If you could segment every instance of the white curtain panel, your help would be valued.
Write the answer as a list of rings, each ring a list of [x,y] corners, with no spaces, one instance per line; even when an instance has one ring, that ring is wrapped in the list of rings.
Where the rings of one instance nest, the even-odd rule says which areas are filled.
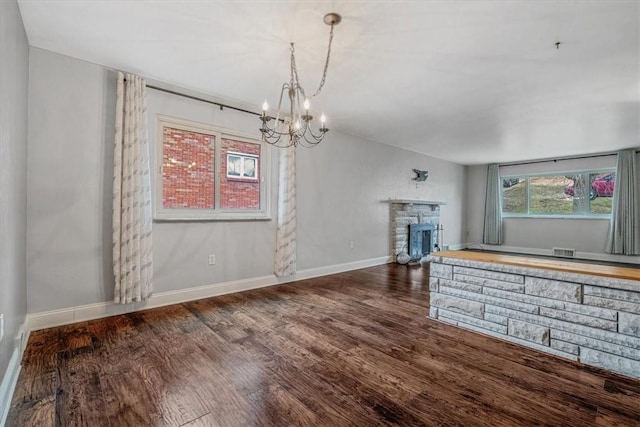
[[[503,241],[502,212],[501,190],[502,190],[499,168],[499,164],[492,164],[488,166],[486,191],[485,212],[485,216],[483,238],[483,244],[501,245]]]
[[[118,73],[117,87],[114,160],[113,213],[113,262],[115,281],[114,302],[119,303],[128,303],[147,299],[152,293],[152,218],[150,180],[150,166],[147,121],[146,86],[144,79],[135,75]]]
[[[606,253],[628,255],[640,255],[640,198],[638,186],[640,186],[640,173],[637,168],[636,149],[626,149],[618,152],[617,160],[616,181],[614,190],[612,215],[606,247]]]
[[[279,172],[279,188],[277,220],[276,245],[274,273],[278,277],[293,275],[296,271],[296,155],[296,146],[280,149]]]

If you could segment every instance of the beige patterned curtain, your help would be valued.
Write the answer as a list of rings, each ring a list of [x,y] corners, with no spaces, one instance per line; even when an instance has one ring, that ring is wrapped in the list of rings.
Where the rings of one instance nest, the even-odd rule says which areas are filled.
[[[114,160],[113,213],[113,261],[115,281],[114,302],[119,303],[128,303],[147,299],[152,293],[152,222],[149,150],[147,124],[146,86],[145,79],[135,75],[118,73],[116,108],[116,120]]]
[[[275,264],[274,272],[276,276],[288,276],[296,273],[296,146],[280,149],[279,176],[279,189],[277,221]]]

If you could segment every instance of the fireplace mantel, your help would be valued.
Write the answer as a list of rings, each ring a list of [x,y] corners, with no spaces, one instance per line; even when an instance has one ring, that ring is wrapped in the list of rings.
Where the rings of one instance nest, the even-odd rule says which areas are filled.
[[[389,199],[384,201],[393,204],[417,205],[438,205],[436,206],[446,205],[446,203],[445,202],[435,201],[417,200],[407,199]]]

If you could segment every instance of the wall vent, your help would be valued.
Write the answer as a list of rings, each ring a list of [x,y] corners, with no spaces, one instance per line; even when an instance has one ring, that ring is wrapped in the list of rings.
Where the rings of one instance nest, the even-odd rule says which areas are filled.
[[[553,248],[553,256],[571,258],[575,257],[575,249],[559,248]]]

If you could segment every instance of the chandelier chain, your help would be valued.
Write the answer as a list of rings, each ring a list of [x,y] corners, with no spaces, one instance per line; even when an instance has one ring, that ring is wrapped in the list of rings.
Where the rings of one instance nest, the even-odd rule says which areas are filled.
[[[330,59],[332,42],[333,38],[334,30],[334,24],[331,24],[330,34],[328,46],[327,55],[323,71],[323,75],[318,88],[314,94],[309,98],[313,98],[318,95],[321,91],[325,83],[326,78]]]
[[[290,44],[291,57],[290,62],[291,60],[291,73],[292,79],[291,84],[292,88],[295,88],[296,86],[300,88],[301,86],[299,80],[296,63],[295,58],[295,49],[294,42]]]
[[[329,40],[328,44],[327,55],[325,63],[321,80],[318,88],[313,95],[312,95],[307,98],[311,99],[317,96],[321,91],[325,83],[327,74],[330,61],[332,42],[334,34],[334,24],[331,24]],[[294,45],[295,44],[291,43],[291,69],[292,75],[294,79],[292,83],[300,87],[301,87],[300,81],[295,60],[295,50]]]

